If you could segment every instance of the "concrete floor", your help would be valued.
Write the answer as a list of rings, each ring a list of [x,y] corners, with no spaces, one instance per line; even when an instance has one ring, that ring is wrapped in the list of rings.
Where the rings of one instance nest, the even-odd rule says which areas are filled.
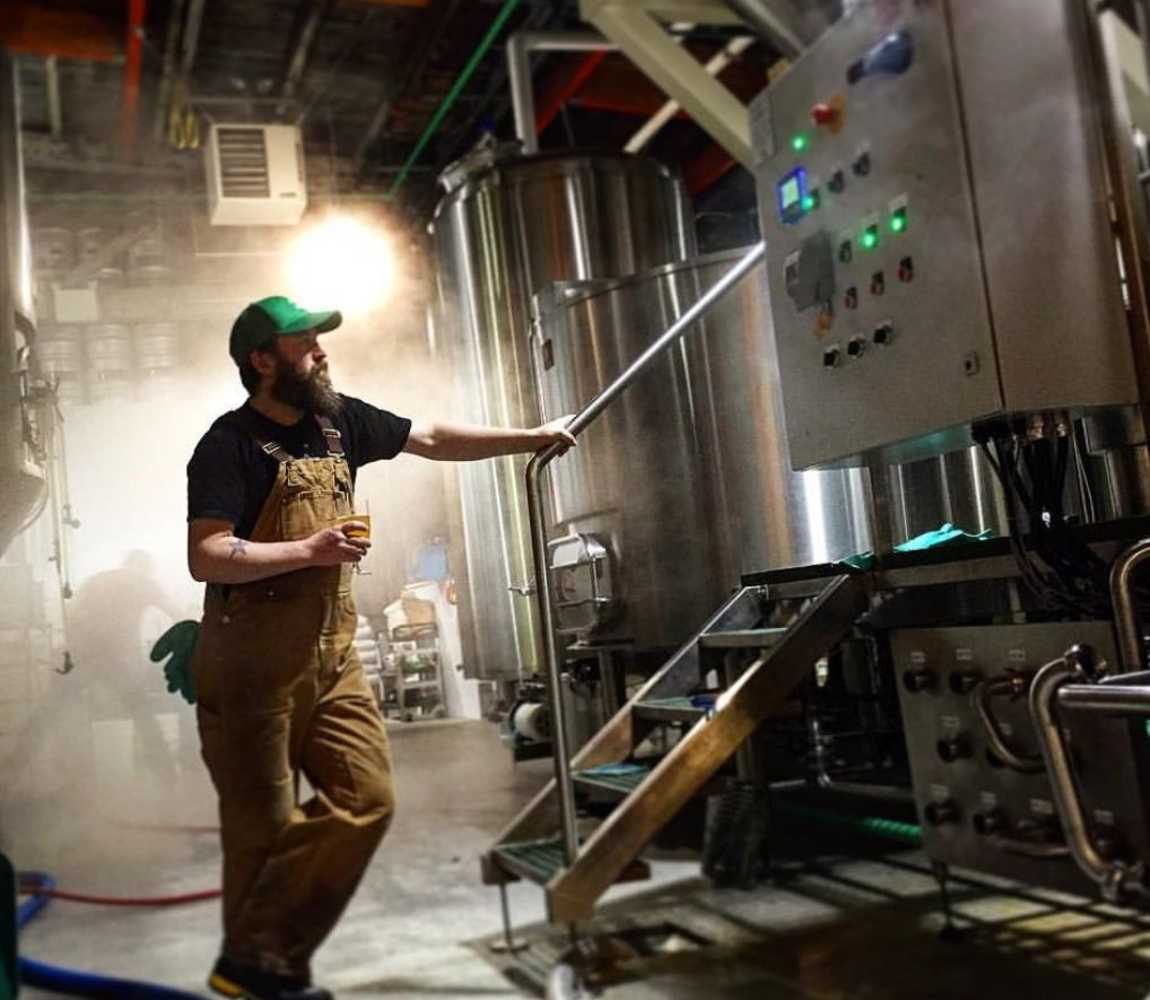
[[[957,910],[969,930],[961,943],[939,943],[935,886],[923,859],[914,853],[852,860],[820,851],[783,863],[777,884],[749,893],[713,890],[699,878],[695,861],[655,861],[653,881],[614,890],[591,931],[663,927],[654,951],[612,940],[599,946],[593,971],[611,1000],[646,1000],[657,997],[856,998],[993,999],[1040,995],[1105,1000],[1145,996],[1150,987],[1150,920],[1048,893],[1013,898],[989,878],[955,885]],[[480,884],[477,859],[503,824],[548,778],[549,761],[513,766],[491,725],[478,721],[412,724],[392,730],[400,805],[395,824],[342,923],[316,959],[316,978],[345,998],[517,998],[564,953],[566,942],[543,923],[542,896],[532,885],[511,886],[512,917],[532,948],[509,964],[485,947],[500,928],[497,892]],[[62,888],[91,893],[159,895],[207,889],[217,885],[218,853],[212,833],[149,831],[142,823],[210,825],[215,817],[210,787],[197,767],[178,778],[151,782],[131,801],[99,781],[1,817],[7,849],[19,867],[52,869]],[[211,902],[158,910],[94,907],[56,901],[22,934],[21,953],[41,961],[159,983],[204,995],[203,982],[218,942],[217,904]],[[51,995],[26,988],[20,996],[34,1000]]]

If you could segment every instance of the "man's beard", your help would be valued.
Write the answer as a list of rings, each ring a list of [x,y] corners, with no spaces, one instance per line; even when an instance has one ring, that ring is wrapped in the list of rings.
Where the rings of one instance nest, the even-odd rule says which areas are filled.
[[[307,376],[302,375],[281,358],[277,363],[276,376],[271,388],[271,395],[279,401],[302,411],[320,416],[333,417],[341,411],[343,402],[331,383],[326,363],[314,366]]]

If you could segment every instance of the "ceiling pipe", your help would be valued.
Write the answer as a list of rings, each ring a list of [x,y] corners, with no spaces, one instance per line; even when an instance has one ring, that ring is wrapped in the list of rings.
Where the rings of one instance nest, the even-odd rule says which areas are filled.
[[[141,73],[143,38],[147,4],[147,0],[128,0],[129,17],[125,50],[124,91],[121,119],[121,144],[126,151],[131,152],[135,148]]]
[[[593,32],[519,32],[512,35],[507,42],[507,61],[516,133],[525,154],[537,153],[539,148],[529,55],[535,52],[608,52],[618,50],[616,44]]]
[[[171,95],[179,49],[179,42],[187,0],[173,0],[169,11],[164,52],[164,59],[153,127],[153,138],[156,143],[162,142],[166,129]]]
[[[50,133],[53,139],[60,139],[63,129],[62,112],[57,55],[47,56],[45,63],[45,72],[50,124]]]
[[[198,47],[198,42],[206,0],[190,0],[184,33],[183,48],[180,67],[180,77],[186,80],[190,73],[195,60]]]
[[[681,111],[681,105],[671,98],[628,141],[624,148],[628,153],[639,153],[663,126]],[[704,65],[705,71],[712,76],[716,76],[724,70],[753,44],[756,39],[751,36],[741,36],[733,39]]]

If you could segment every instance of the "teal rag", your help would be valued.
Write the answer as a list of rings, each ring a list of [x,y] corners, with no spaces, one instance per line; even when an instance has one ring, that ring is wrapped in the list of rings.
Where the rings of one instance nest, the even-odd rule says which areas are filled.
[[[990,529],[974,534],[966,532],[947,522],[937,529],[923,533],[894,547],[895,552],[900,553],[924,551],[959,541],[984,541],[994,536]],[[854,569],[869,570],[874,567],[875,557],[871,550],[844,558],[839,562]]]

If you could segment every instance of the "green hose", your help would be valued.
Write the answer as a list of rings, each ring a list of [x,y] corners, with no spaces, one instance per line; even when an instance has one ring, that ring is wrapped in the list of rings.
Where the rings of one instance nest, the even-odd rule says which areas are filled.
[[[909,845],[918,846],[922,843],[922,827],[913,824],[877,817],[856,817],[796,804],[783,802],[772,803],[772,807],[783,814],[820,823],[849,827],[857,832],[901,841]]]
[[[444,119],[461,92],[469,81],[478,65],[521,0],[505,0],[504,4],[485,35],[451,88],[440,104],[400,171],[388,192],[387,197],[393,197],[409,175],[411,169]]]

